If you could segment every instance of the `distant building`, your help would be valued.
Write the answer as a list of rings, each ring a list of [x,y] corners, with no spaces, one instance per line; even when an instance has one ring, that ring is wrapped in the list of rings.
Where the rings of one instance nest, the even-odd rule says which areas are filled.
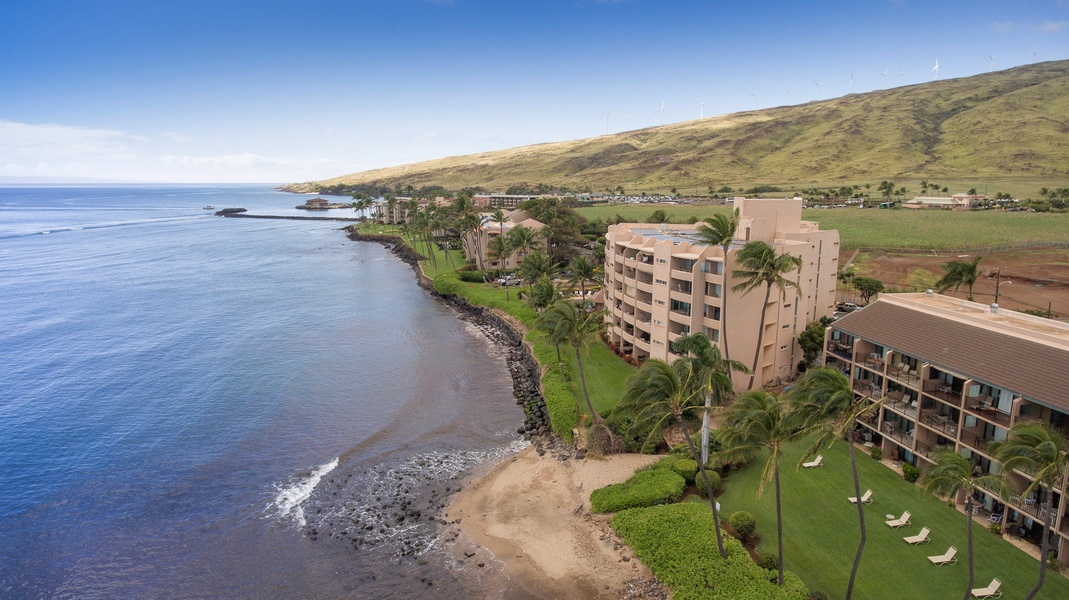
[[[491,213],[479,213],[484,222],[477,233],[469,231],[465,232],[462,237],[462,244],[465,255],[468,260],[474,260],[478,269],[496,269],[513,270],[517,268],[529,252],[537,248],[546,249],[548,244],[544,238],[538,236],[533,247],[523,254],[515,253],[503,262],[491,259],[489,255],[489,242],[502,235],[506,235],[517,226],[521,225],[539,233],[546,225],[536,220],[529,218],[524,211],[517,210],[506,213],[506,222],[500,223],[490,220]]]
[[[1040,544],[1043,520],[1049,522],[1052,548],[1058,550],[1060,564],[1069,567],[1069,504],[1066,499],[1066,473],[1062,474],[1054,489],[1041,486],[1028,497],[1020,494],[1033,481],[1030,475],[1017,469],[1006,473],[988,449],[991,442],[1007,440],[1010,428],[1023,421],[1037,421],[1069,436],[1069,324],[936,294],[882,294],[875,302],[836,321],[826,332],[824,362],[848,375],[855,395],[884,402],[881,408],[858,421],[853,441],[881,447],[885,457],[922,468],[933,464],[933,451],[950,448],[968,459],[978,474],[1003,474],[1017,494],[1000,499],[991,491],[981,491],[976,496],[985,511],[996,514],[1006,511],[1008,531]],[[1046,514],[1045,503],[1052,493],[1054,513]]]
[[[794,375],[802,354],[795,340],[810,322],[833,313],[840,238],[837,231],[821,231],[817,223],[801,221],[802,200],[736,198],[733,203],[740,211],[740,223],[726,272],[722,248],[705,244],[696,239],[696,225],[621,224],[610,226],[606,237],[605,292],[609,338],[619,351],[640,361],[650,358],[672,361],[676,358],[669,344],[683,335],[701,331],[715,343],[721,343],[721,314],[724,296],[728,297],[727,342],[730,357],[751,365],[757,348],[757,332],[761,317],[765,313],[765,328],[755,382],[757,386]],[[767,305],[763,305],[764,287],[743,295],[730,289],[741,281],[730,273],[739,267],[735,256],[750,241],[763,241],[779,251],[803,258],[802,271],[785,275],[799,284],[786,290],[785,300],[774,291]],[[740,376],[736,385],[749,380]]]
[[[521,203],[525,201],[542,197],[543,196],[521,195],[497,194],[490,194],[488,195],[474,195],[473,200],[478,207],[482,209],[489,208],[516,209]]]
[[[959,193],[948,197],[932,197],[920,196],[904,202],[903,206],[910,209],[929,208],[956,209],[968,209],[977,203],[986,200],[986,195],[972,195]]]
[[[384,201],[379,203],[378,208],[379,214],[384,224],[407,224],[411,219],[413,215],[409,214],[410,210],[406,208],[405,204],[411,201],[412,197],[395,197],[392,209],[388,203]],[[428,205],[432,203],[439,207],[443,207],[452,206],[453,199],[439,196],[432,200],[422,199],[418,201],[418,210],[422,210]]]
[[[305,206],[310,210],[325,210],[329,208],[329,203],[326,199],[320,198],[314,198],[306,201]]]

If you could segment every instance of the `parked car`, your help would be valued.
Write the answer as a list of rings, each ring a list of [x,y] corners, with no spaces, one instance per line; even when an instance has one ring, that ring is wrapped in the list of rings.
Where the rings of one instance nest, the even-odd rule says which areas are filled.
[[[841,303],[836,307],[841,311],[850,312],[863,309],[862,307],[852,302],[847,302]]]

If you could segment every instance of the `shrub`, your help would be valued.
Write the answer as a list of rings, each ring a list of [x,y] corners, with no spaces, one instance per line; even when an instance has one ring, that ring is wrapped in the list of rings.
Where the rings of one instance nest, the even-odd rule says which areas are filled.
[[[674,471],[685,479],[688,484],[695,484],[695,476],[698,471],[698,467],[697,462],[692,459],[680,459],[672,467]]]
[[[436,277],[433,282],[434,291],[441,296],[455,296],[459,294],[461,286],[458,279],[455,274],[444,274]]]
[[[729,516],[729,523],[731,527],[736,533],[743,542],[756,531],[756,519],[751,513],[744,511],[737,511]]]
[[[709,479],[710,486],[715,495],[721,484],[721,477],[718,472],[707,468],[706,471],[706,475]],[[703,498],[707,498],[708,496],[705,483],[701,476],[697,474],[695,483],[698,489],[699,493]]]
[[[461,281],[472,283],[483,283],[488,280],[492,279],[491,274],[487,272],[478,270],[464,270],[455,272]]]
[[[633,416],[623,411],[611,410],[602,416],[606,424],[622,441],[627,451],[635,453],[655,453],[658,441],[655,435],[651,441],[650,435],[654,428],[653,424],[636,424]],[[648,439],[650,443],[647,445]]]
[[[829,600],[826,594],[822,592],[818,591],[810,592],[809,600]]]
[[[908,482],[913,483],[917,481],[920,475],[920,469],[914,466],[907,463],[902,463],[903,478]]]
[[[778,570],[778,561],[776,555],[770,552],[762,552],[758,554],[757,560],[757,564],[763,568],[769,570]],[[778,579],[778,572],[777,574],[777,581]]]
[[[1001,524],[999,523],[992,523],[989,527],[989,529],[993,534],[998,535],[1001,533]]]
[[[873,445],[870,451],[870,457],[874,460],[878,461],[882,459],[883,452],[881,447]]]
[[[774,600],[808,600],[808,591],[795,573],[785,572],[785,585],[781,588],[769,580],[768,573],[753,561],[739,541],[729,537],[724,540],[727,556],[724,560],[719,555],[713,528],[712,514],[706,504],[682,503],[648,508],[637,508],[618,512],[611,520],[612,525],[621,538],[633,548],[637,557],[663,582],[671,588],[673,600],[735,600],[743,598],[760,598]]]
[[[637,472],[625,482],[600,488],[591,493],[592,512],[614,512],[630,508],[651,506],[661,504],[678,502],[681,498],[687,482],[671,469],[653,469],[655,470]]]
[[[659,469],[672,469],[675,463],[683,459],[680,456],[669,454],[650,464],[637,470],[637,472],[648,471]]]

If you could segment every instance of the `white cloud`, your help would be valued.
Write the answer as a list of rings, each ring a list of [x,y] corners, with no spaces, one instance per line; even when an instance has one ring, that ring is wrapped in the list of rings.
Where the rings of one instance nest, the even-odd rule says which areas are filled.
[[[0,120],[0,159],[22,158],[41,158],[52,159],[60,157],[104,156],[129,153],[130,146],[146,141],[145,138],[120,131],[108,129],[97,129],[56,124],[31,124]]]
[[[992,27],[996,32],[1000,33],[1004,33],[1009,31],[1013,29],[1013,21],[1006,21],[1004,22],[997,22],[993,23]]]
[[[164,137],[174,142],[183,143],[192,141],[192,138],[180,132],[172,131],[168,131],[161,133]]]
[[[1046,21],[1036,27],[1037,30],[1043,33],[1059,33],[1069,28],[1069,21],[1063,21]]]

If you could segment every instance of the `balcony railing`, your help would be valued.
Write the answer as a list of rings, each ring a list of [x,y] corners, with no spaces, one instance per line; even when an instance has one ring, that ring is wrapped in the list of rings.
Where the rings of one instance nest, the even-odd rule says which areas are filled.
[[[956,438],[958,432],[957,421],[941,414],[923,413],[921,416],[921,422],[932,429],[945,433]]]
[[[1005,428],[1009,428],[1010,419],[1009,415],[985,403],[972,404],[966,401],[966,409],[967,413]]]

